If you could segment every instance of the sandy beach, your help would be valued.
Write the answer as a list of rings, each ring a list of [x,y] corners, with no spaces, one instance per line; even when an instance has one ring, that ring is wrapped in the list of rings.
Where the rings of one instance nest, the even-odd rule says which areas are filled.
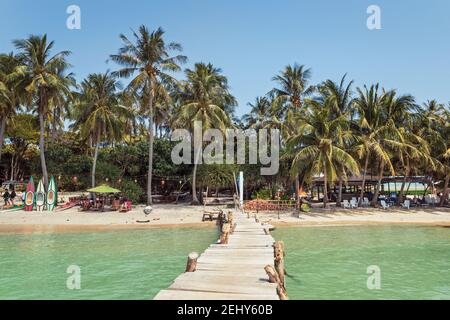
[[[208,227],[215,227],[215,222],[202,222],[203,206],[165,204],[163,205],[154,205],[152,213],[147,216],[143,213],[144,206],[137,206],[127,213],[113,212],[82,212],[75,208],[51,213],[47,212],[28,212],[21,210],[9,212],[0,211],[0,233],[52,232],[91,231],[131,228]],[[411,210],[397,209],[384,210],[370,208],[349,210],[337,208],[327,210],[315,208],[311,212],[298,215],[291,212],[283,212],[279,214],[271,212],[259,212],[259,217],[262,222],[267,222],[277,227],[290,226],[312,226],[335,225],[370,224],[416,224],[450,226],[450,209],[444,208],[410,209]],[[248,213],[253,216],[254,212]]]

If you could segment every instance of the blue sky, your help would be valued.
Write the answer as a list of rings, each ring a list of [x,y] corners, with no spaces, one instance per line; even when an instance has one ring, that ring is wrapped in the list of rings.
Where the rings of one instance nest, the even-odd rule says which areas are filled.
[[[154,30],[159,26],[165,28],[167,40],[181,43],[189,60],[185,67],[189,67],[197,61],[210,62],[222,69],[229,79],[231,88],[239,103],[236,111],[239,116],[248,111],[247,103],[253,101],[256,96],[264,94],[273,87],[272,77],[286,65],[295,62],[312,68],[313,75],[312,82],[316,83],[326,79],[339,80],[344,73],[358,85],[380,82],[386,88],[397,88],[399,92],[413,94],[420,103],[428,99],[435,98],[442,102],[450,102],[450,0],[343,0],[339,1],[327,0],[248,0],[244,1],[230,0],[130,0],[126,1],[42,0],[38,1],[0,0],[0,53],[12,50],[11,40],[25,37],[30,34],[47,33],[56,43],[56,50],[72,50],[70,61],[77,78],[81,79],[91,72],[100,72],[117,67],[111,62],[107,63],[109,54],[115,53],[121,44],[118,36],[121,32],[130,35],[130,29],[137,29],[142,23]],[[381,8],[382,30],[368,30],[366,26],[367,6],[375,4]],[[67,8],[71,3],[81,7],[81,30],[70,30],[66,28]]]

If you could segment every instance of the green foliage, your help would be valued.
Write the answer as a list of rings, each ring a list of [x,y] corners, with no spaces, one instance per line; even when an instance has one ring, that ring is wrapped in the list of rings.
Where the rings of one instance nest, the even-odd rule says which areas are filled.
[[[258,199],[267,200],[271,200],[272,198],[272,190],[269,188],[263,188],[259,190],[252,195],[252,199]]]
[[[143,201],[143,198],[145,195],[144,189],[138,184],[133,181],[126,179],[120,182],[118,186],[124,196],[130,200],[134,203],[138,203]]]
[[[303,212],[309,212],[311,208],[310,205],[306,204],[307,203],[302,203],[300,206],[300,210]]]

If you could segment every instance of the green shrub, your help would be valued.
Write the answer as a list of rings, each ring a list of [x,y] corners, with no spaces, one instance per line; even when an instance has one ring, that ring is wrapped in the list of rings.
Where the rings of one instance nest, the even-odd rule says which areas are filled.
[[[121,191],[123,196],[130,200],[135,204],[141,202],[145,194],[143,189],[138,184],[133,181],[128,180],[124,180],[120,183],[119,187]]]

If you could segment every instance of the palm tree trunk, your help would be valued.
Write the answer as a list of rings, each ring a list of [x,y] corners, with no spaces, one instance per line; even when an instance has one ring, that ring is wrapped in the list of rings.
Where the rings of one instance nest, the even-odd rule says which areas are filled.
[[[299,205],[299,192],[300,186],[299,175],[297,174],[295,178],[295,202],[296,202],[295,207],[298,211]]]
[[[3,116],[0,122],[0,160],[1,162],[2,150],[2,149],[4,141],[4,136],[6,125],[6,116]]]
[[[193,205],[197,205],[200,203],[197,197],[196,185],[196,181],[197,167],[198,163],[201,153],[201,148],[199,148],[197,153],[195,157],[194,167],[192,181],[192,200],[191,204]]]
[[[449,186],[450,174],[449,172],[446,176],[444,184],[443,194],[440,200],[440,204],[438,205],[442,206],[444,205],[445,201],[448,197],[449,191]]]
[[[365,161],[364,170],[362,179],[361,190],[360,197],[358,202],[358,206],[361,206],[362,204],[363,199],[364,195],[365,184],[366,180],[366,176],[368,165],[369,159],[369,155],[367,155]]]
[[[324,185],[323,190],[324,194],[323,203],[323,208],[328,208],[328,194],[327,177],[327,171],[325,167],[324,170]]]
[[[149,142],[149,153],[148,166],[147,189],[147,204],[150,205],[152,204],[152,180],[153,158],[153,105],[153,88],[151,84],[150,86],[149,105],[149,122],[148,126]]]
[[[48,187],[48,175],[45,156],[44,141],[44,131],[45,129],[44,116],[41,108],[39,113],[40,133],[40,142],[39,140],[40,155],[41,165],[44,184],[45,189],[49,188]]]
[[[339,177],[339,184],[338,189],[339,187],[338,193],[338,197],[336,202],[336,206],[339,207],[341,207],[342,197],[343,181],[341,177]]]
[[[410,168],[409,163],[409,159],[406,159],[406,163],[405,174],[404,179],[403,179],[401,187],[397,201],[397,205],[399,205],[403,202],[404,190],[407,180],[407,179],[409,176]]]
[[[92,175],[91,180],[92,178],[92,187],[93,189],[96,185],[95,182],[96,166],[98,157],[100,141],[100,133],[98,129],[97,136],[97,140],[95,148],[94,156],[93,160]]]
[[[372,206],[376,207],[379,192],[381,184],[381,181],[383,177],[384,167],[384,160],[381,160],[380,169],[379,173],[378,182],[375,191],[374,196],[372,200]]]

